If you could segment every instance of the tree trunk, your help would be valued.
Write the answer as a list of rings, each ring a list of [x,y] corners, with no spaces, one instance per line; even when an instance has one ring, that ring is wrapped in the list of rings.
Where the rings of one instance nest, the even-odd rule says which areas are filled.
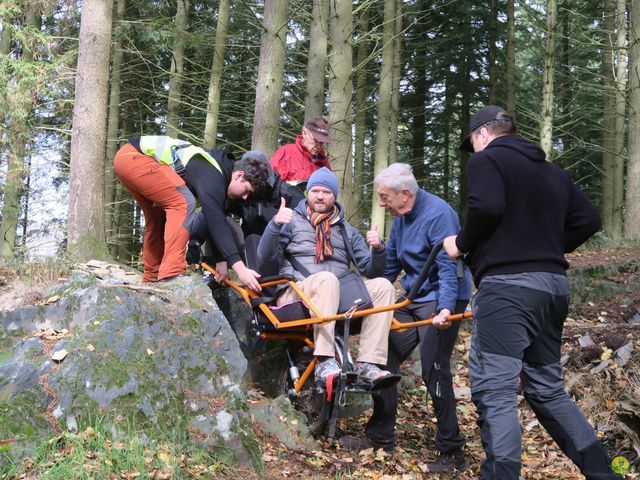
[[[394,27],[393,49],[392,90],[390,122],[389,155],[389,165],[398,161],[398,130],[400,111],[400,93],[401,69],[402,38],[403,24],[403,14],[402,12],[403,0],[396,0],[396,9]]]
[[[497,75],[497,67],[496,63],[497,55],[497,23],[498,9],[497,0],[490,0],[489,34],[488,67],[489,86],[488,97],[488,104],[495,105],[497,101],[498,80]]]
[[[34,55],[32,49],[28,48],[29,42],[25,42],[21,53],[20,62],[26,66],[25,71],[17,72],[5,99],[8,118],[8,132],[7,139],[8,147],[7,170],[3,196],[2,219],[0,226],[0,258],[11,258],[15,255],[16,239],[21,200],[24,193],[25,164],[26,160],[26,146],[29,136],[29,119],[35,102],[37,79],[30,78],[34,72],[30,71],[30,66],[34,60]],[[30,4],[25,15],[25,24],[36,30],[40,28],[40,15],[35,4]]]
[[[614,0],[605,0],[604,7],[604,16],[605,44],[602,50],[603,103],[602,144],[602,186],[601,211],[603,222],[603,230],[606,236],[613,235],[613,215],[614,167],[615,145],[616,102],[614,72],[613,53],[615,22],[615,5]]]
[[[230,0],[220,0],[214,45],[214,49],[208,93],[208,103],[204,135],[204,147],[210,149],[214,149],[216,141],[221,91],[221,78],[224,65],[224,58],[226,46],[226,38],[229,20]]]
[[[376,138],[375,143],[375,154],[374,177],[388,166],[389,154],[389,136],[393,71],[393,41],[395,26],[395,0],[384,0],[384,22],[382,40],[382,55],[380,75]],[[372,205],[371,226],[378,226],[378,231],[383,238],[385,235],[384,229],[385,223],[385,210],[379,204],[375,194],[372,199]]]
[[[552,144],[553,132],[553,111],[554,87],[555,42],[557,17],[557,0],[547,0],[546,40],[545,45],[543,83],[542,106],[540,125],[540,145],[546,155],[548,161],[553,161],[553,148]]]
[[[252,139],[252,149],[263,152],[270,157],[277,148],[280,116],[280,103],[282,95],[285,57],[285,37],[287,30],[289,0],[265,0],[264,8],[263,27],[256,89],[256,93]]]
[[[177,10],[175,18],[175,36],[171,60],[166,127],[166,135],[173,137],[179,137],[179,108],[181,101],[182,87],[184,70],[185,42],[185,36],[187,29],[189,9],[189,0],[177,0]]]
[[[571,107],[573,99],[572,88],[572,77],[570,67],[570,48],[569,41],[571,32],[570,25],[570,16],[572,11],[571,4],[571,0],[565,0],[562,15],[562,32],[561,48],[562,56],[560,70],[562,79],[560,96],[561,106],[561,118],[560,123],[565,126],[562,132],[562,151],[561,156],[557,162],[562,168],[566,167],[569,163],[570,154],[573,147],[573,140],[571,132],[568,126],[571,120]]]
[[[427,93],[429,86],[427,75],[428,53],[426,48],[416,49],[416,55],[413,63],[414,77],[413,81],[414,89],[413,114],[411,122],[411,160],[414,166],[414,174],[423,188],[429,188],[428,173],[429,166],[425,161],[426,117]],[[417,9],[423,14],[416,27],[416,38],[421,42],[429,42],[428,34],[432,25],[430,3],[426,0],[421,0]]]
[[[513,114],[515,114],[516,103],[515,98],[516,73],[515,54],[515,13],[514,0],[507,0],[507,31],[506,54],[506,99],[505,104],[507,110]]]
[[[309,48],[307,68],[307,85],[305,101],[305,119],[316,116],[322,116],[324,111],[325,75],[327,60],[327,35],[329,15],[329,0],[314,0],[313,3],[309,42]]]
[[[126,8],[126,0],[117,0],[116,6],[117,16],[116,38],[111,67],[111,73],[107,130],[107,139],[105,161],[105,192],[104,196],[105,208],[105,233],[110,252],[115,255],[115,240],[114,221],[116,208],[114,203],[116,178],[113,166],[113,161],[119,146],[119,125],[120,117],[121,77],[124,57],[123,46],[124,38],[120,31],[121,23],[124,19]]]
[[[357,45],[357,53],[356,66],[354,70],[356,77],[355,106],[355,116],[354,120],[355,128],[354,163],[354,176],[352,197],[351,201],[352,209],[349,221],[359,229],[362,225],[362,220],[369,215],[365,210],[365,202],[362,194],[364,190],[365,178],[365,150],[366,128],[366,99],[368,94],[369,76],[368,64],[369,48],[369,9],[364,9],[357,23],[360,31],[360,35]]]
[[[627,51],[626,0],[617,0],[617,5],[616,76],[616,114],[614,144],[613,189],[613,220],[612,237],[617,240],[622,239],[624,228],[624,175],[625,153],[625,124],[627,80]]]
[[[70,159],[69,200],[67,225],[68,251],[74,257],[80,260],[106,256],[106,242],[104,232],[103,162],[105,155],[109,70],[113,0],[85,0],[82,8],[79,38],[79,48],[75,87],[75,97],[73,115]]]
[[[629,107],[629,133],[628,144],[629,160],[627,174],[627,184],[625,204],[625,238],[633,240],[640,240],[640,0],[633,0],[630,15],[630,39],[631,51]]]
[[[352,100],[353,80],[352,41],[353,19],[352,4],[346,1],[330,0],[330,28],[331,50],[329,58],[329,101],[328,118],[330,129],[331,143],[328,151],[330,163],[340,182],[343,195],[341,202],[347,213],[352,211],[351,198],[353,183],[352,144]]]

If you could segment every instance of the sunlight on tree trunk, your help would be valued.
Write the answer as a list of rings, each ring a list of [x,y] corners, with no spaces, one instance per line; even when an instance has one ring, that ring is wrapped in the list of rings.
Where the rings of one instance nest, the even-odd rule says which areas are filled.
[[[547,161],[553,161],[553,123],[554,75],[555,53],[555,43],[557,16],[557,0],[547,0],[546,27],[546,35],[544,61],[543,86],[540,127],[540,145],[546,155]]]
[[[305,120],[315,116],[324,116],[324,110],[325,78],[326,73],[327,57],[327,34],[329,18],[329,0],[314,0],[313,4],[309,38],[309,48],[307,68],[307,84],[305,100]]]
[[[68,251],[74,257],[80,260],[106,256],[106,242],[104,232],[103,164],[105,155],[109,70],[113,0],[85,0],[82,8],[79,39],[79,50],[76,77],[70,159],[69,202],[67,223]]]
[[[351,212],[354,207],[350,204],[353,181],[352,144],[352,124],[353,118],[352,109],[353,71],[352,48],[353,13],[351,3],[337,0],[331,0],[330,30],[331,50],[329,57],[329,97],[328,118],[330,129],[331,143],[328,150],[329,159],[333,169],[341,183],[341,191],[344,192],[343,205],[347,212]]]
[[[224,59],[226,44],[226,38],[229,19],[230,4],[230,0],[220,0],[214,45],[214,49],[208,93],[208,103],[204,134],[204,144],[205,148],[211,149],[215,147],[216,142],[221,92],[221,78],[224,65]]]
[[[256,90],[253,131],[252,136],[252,150],[263,151],[269,158],[277,148],[278,139],[280,112],[280,103],[282,95],[285,58],[285,38],[287,31],[289,0],[265,0],[264,8],[263,27]]]
[[[187,28],[189,11],[189,0],[177,0],[177,10],[175,18],[174,34],[175,36],[171,61],[166,126],[166,135],[173,137],[179,137],[179,112],[182,94],[182,87],[184,71],[185,49],[185,36],[187,32]]]

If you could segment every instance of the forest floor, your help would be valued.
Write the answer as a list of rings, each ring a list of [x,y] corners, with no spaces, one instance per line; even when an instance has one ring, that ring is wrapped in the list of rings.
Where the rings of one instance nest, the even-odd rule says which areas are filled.
[[[626,478],[640,479],[640,443],[637,413],[640,403],[640,247],[613,250],[605,249],[584,252],[569,257],[573,268],[598,265],[626,264],[632,267],[607,275],[607,280],[627,287],[625,292],[573,305],[565,326],[563,348],[566,383],[570,393],[592,424],[597,426],[599,435],[611,457],[624,457],[630,464]],[[320,439],[317,451],[292,450],[284,446],[275,438],[261,434],[265,471],[259,476],[245,468],[223,467],[211,477],[212,466],[184,464],[182,472],[193,472],[179,478],[351,479],[402,480],[427,478],[454,479],[476,479],[484,456],[476,420],[476,412],[468,392],[467,357],[470,341],[470,320],[462,325],[452,361],[456,391],[462,395],[457,404],[461,432],[467,441],[466,452],[467,463],[464,471],[444,474],[425,474],[427,464],[437,457],[433,445],[436,426],[431,405],[425,403],[425,389],[419,376],[419,371],[407,361],[404,366],[397,427],[397,446],[392,454],[370,450],[354,454]],[[578,479],[583,478],[540,425],[524,400],[520,396],[519,411],[522,429],[523,479]],[[6,306],[21,296],[38,301],[32,285],[25,286],[25,291],[16,290],[15,271],[0,267],[0,305]],[[338,435],[361,434],[370,412],[357,417],[339,420]],[[629,342],[635,348],[626,365],[618,366],[616,350]],[[168,472],[164,472],[139,478],[175,478]],[[24,473],[14,478],[49,478],[30,475],[28,461]],[[139,474],[131,476],[125,471],[109,478],[138,478]],[[623,422],[620,418],[632,418],[631,424]],[[53,273],[46,280],[55,281]]]
[[[640,247],[618,250],[600,249],[569,256],[572,268],[600,265],[633,265],[628,271],[607,276],[607,281],[628,285],[627,292],[573,306],[564,330],[563,355],[568,360],[565,365],[565,378],[571,394],[592,424],[598,426],[599,435],[611,457],[622,456],[631,464],[625,478],[640,478],[640,453],[640,442],[637,436],[618,420],[617,414],[625,409],[640,406],[640,251]],[[370,450],[355,454],[343,451],[338,447],[324,442],[321,452],[290,451],[270,441],[265,450],[268,478],[306,478],[323,479],[344,478],[384,480],[402,480],[428,478],[453,479],[479,479],[479,469],[484,456],[477,425],[475,407],[468,397],[458,400],[457,407],[461,431],[467,441],[466,452],[467,462],[465,471],[442,474],[425,474],[426,464],[437,458],[433,445],[436,427],[433,409],[424,402],[426,390],[416,368],[410,368],[410,361],[403,364],[404,385],[414,383],[415,388],[402,388],[397,423],[397,445],[393,454]],[[584,478],[543,429],[524,400],[520,396],[519,411],[522,429],[522,476],[527,479],[580,479]],[[458,392],[463,392],[469,385],[466,360],[470,342],[470,320],[462,325],[452,361],[454,384]],[[360,435],[369,416],[370,410],[360,417],[342,420],[339,426],[342,434]],[[635,350],[629,362],[621,368],[609,358],[623,343],[635,343]],[[581,348],[578,340],[588,337],[593,340],[593,345]]]

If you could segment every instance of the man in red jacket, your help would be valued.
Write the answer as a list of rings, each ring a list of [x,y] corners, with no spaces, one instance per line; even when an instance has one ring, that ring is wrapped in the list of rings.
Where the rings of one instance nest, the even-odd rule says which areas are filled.
[[[327,121],[321,117],[313,117],[304,123],[302,130],[302,135],[297,136],[295,143],[287,144],[279,148],[270,159],[271,166],[280,176],[286,182],[307,180],[313,172],[323,167],[331,168],[326,156],[324,145],[330,143],[329,128]]]

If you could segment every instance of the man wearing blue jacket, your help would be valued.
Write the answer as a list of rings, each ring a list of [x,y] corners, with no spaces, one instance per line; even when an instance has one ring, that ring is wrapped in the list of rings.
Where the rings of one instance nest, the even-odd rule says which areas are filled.
[[[464,467],[462,448],[465,443],[459,431],[450,365],[450,361],[460,324],[446,322],[447,316],[465,311],[470,295],[470,281],[468,270],[462,279],[457,279],[456,264],[442,251],[437,257],[425,283],[421,286],[416,298],[411,304],[395,314],[397,320],[404,323],[427,319],[435,314],[433,325],[409,329],[404,332],[390,332],[388,370],[398,374],[400,366],[419,344],[421,354],[422,376],[433,403],[438,423],[435,445],[439,455],[435,462],[428,465],[429,472],[441,472]],[[387,248],[387,262],[384,276],[393,283],[402,270],[405,274],[401,281],[402,286],[407,292],[412,288],[435,244],[458,232],[460,227],[456,212],[442,199],[419,188],[410,166],[402,163],[393,163],[374,179],[380,204],[394,216]],[[395,428],[398,392],[396,387],[385,389],[374,401],[374,411],[363,437],[342,438],[342,444],[346,449],[355,450],[373,447],[392,448],[395,442]]]

